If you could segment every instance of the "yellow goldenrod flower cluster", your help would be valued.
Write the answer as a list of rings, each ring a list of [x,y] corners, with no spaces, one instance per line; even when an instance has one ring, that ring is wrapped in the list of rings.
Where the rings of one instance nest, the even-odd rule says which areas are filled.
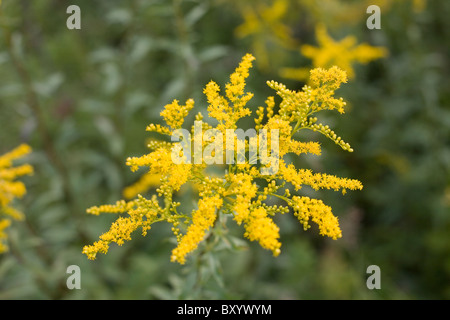
[[[136,182],[131,185],[127,187],[123,190],[123,196],[127,199],[131,199],[135,197],[139,194],[141,194],[145,192],[150,188],[155,186],[159,186],[162,177],[163,176],[159,174],[157,175],[149,173],[146,173]]]
[[[292,212],[306,230],[311,221],[318,225],[320,234],[335,239],[341,237],[338,219],[322,201],[297,194],[291,194],[291,190],[297,192],[305,185],[317,190],[322,188],[334,190],[361,190],[363,186],[360,181],[317,172],[307,169],[297,169],[293,164],[289,164],[289,153],[298,156],[308,154],[321,155],[321,146],[319,142],[297,140],[301,130],[312,130],[332,140],[344,150],[352,152],[352,148],[327,126],[319,123],[315,113],[325,110],[336,110],[343,114],[346,104],[342,98],[334,98],[335,92],[347,79],[346,72],[334,66],[329,69],[318,68],[311,71],[310,84],[297,91],[287,89],[285,85],[272,81],[266,82],[282,100],[276,107],[274,95],[266,99],[266,107],[258,107],[254,120],[261,137],[239,140],[236,136],[223,139],[223,135],[239,130],[239,120],[251,114],[251,109],[247,106],[254,94],[245,91],[246,80],[255,57],[247,53],[231,77],[222,95],[220,85],[213,81],[209,82],[204,89],[208,104],[207,111],[214,123],[201,122],[204,117],[200,112],[196,116],[194,125],[183,135],[175,135],[184,123],[185,118],[194,105],[194,101],[190,98],[183,107],[176,101],[165,106],[161,114],[167,125],[148,125],[147,130],[171,137],[171,142],[155,141],[149,144],[150,152],[142,156],[127,158],[127,164],[134,172],[143,166],[148,171],[141,180],[126,192],[127,197],[138,194],[134,200],[126,201],[122,200],[113,205],[103,205],[88,209],[89,214],[111,213],[120,215],[107,232],[100,236],[99,241],[84,247],[83,252],[91,259],[95,259],[98,252],[106,253],[112,241],[121,246],[140,227],[144,236],[153,223],[163,221],[172,224],[172,230],[178,245],[172,250],[171,261],[184,264],[189,254],[198,248],[203,240],[210,237],[214,228],[224,226],[216,223],[220,217],[229,217],[244,229],[243,236],[251,241],[256,241],[275,256],[279,255],[281,247],[279,229],[272,218],[276,215]],[[198,195],[195,208],[189,212],[174,200],[174,194],[186,183],[193,184]],[[252,142],[256,140],[259,148],[279,143],[279,148],[258,154],[251,154]],[[221,175],[211,175],[207,169],[211,164],[209,160],[216,157],[218,153],[222,154],[216,159],[228,161],[214,164],[214,168],[221,171]],[[152,184],[159,182],[155,195],[149,200],[141,195]],[[277,199],[284,204],[269,205],[269,200]],[[190,146],[192,142],[195,161],[190,160]],[[269,164],[268,157],[275,161]],[[273,170],[265,171],[271,165]],[[246,161],[238,161],[241,156]]]
[[[236,129],[236,122],[241,118],[251,114],[250,109],[244,107],[253,96],[253,93],[244,93],[245,84],[245,80],[249,75],[248,71],[251,66],[254,59],[253,55],[246,55],[234,73],[230,76],[230,82],[226,86],[226,98],[220,95],[220,88],[218,84],[211,80],[206,86],[204,90],[207,100],[209,104],[207,109],[209,116],[216,119],[220,124],[216,128],[222,131],[226,129]]]
[[[136,199],[128,202],[124,201],[119,201],[114,205],[104,205],[97,207],[90,208],[87,212],[91,214],[98,215],[101,213],[112,213],[114,214],[127,213],[128,217],[119,217],[112,225],[109,231],[101,235],[100,240],[91,245],[83,247],[83,253],[87,255],[89,259],[95,259],[97,252],[105,253],[108,251],[110,243],[115,241],[119,246],[123,244],[125,240],[131,240],[131,234],[140,227],[142,228],[142,235],[146,235],[152,224],[166,214],[160,207],[155,195],[151,200],[146,199],[139,195]]]
[[[314,69],[319,67],[326,68],[336,66],[345,71],[350,79],[354,78],[355,74],[353,66],[355,62],[366,64],[371,61],[387,56],[387,50],[382,47],[374,47],[368,44],[364,43],[357,45],[357,39],[353,36],[348,36],[339,41],[335,41],[328,33],[325,26],[321,24],[316,25],[316,35],[318,47],[306,44],[301,46],[300,50],[303,56],[311,59]],[[285,68],[280,71],[282,77],[302,81],[307,80],[309,72],[307,68]]]
[[[165,109],[159,114],[164,118],[164,120],[172,129],[181,128],[185,118],[188,114],[190,110],[194,107],[194,99],[189,99],[184,106],[179,106],[178,100],[174,100],[173,103],[166,105]]]
[[[192,222],[185,235],[179,238],[178,246],[173,250],[171,260],[173,261],[177,261],[182,264],[185,264],[186,255],[196,249],[198,245],[203,239],[207,231],[213,226],[215,221],[216,221],[217,215],[216,211],[220,209],[223,203],[223,201],[219,195],[215,195],[214,197],[206,197],[199,200],[198,205],[199,209],[192,213]]]
[[[27,191],[24,183],[20,181],[16,181],[16,179],[22,176],[32,174],[33,172],[33,167],[28,164],[21,165],[16,167],[13,166],[13,161],[23,157],[31,152],[31,148],[27,144],[23,144],[13,150],[5,154],[0,156],[0,254],[8,250],[7,245],[3,242],[8,238],[5,229],[11,225],[11,219],[18,220],[23,220],[24,216],[23,213],[11,206],[14,199],[23,197]]]
[[[294,210],[294,214],[303,225],[304,229],[306,230],[311,227],[308,223],[310,219],[319,226],[319,231],[321,235],[330,237],[335,240],[341,237],[342,233],[339,227],[338,220],[331,212],[331,207],[324,204],[321,200],[315,199],[311,199],[308,197],[303,197],[293,196],[290,204]]]
[[[250,214],[246,222],[245,227],[246,232],[243,234],[251,241],[258,241],[261,246],[262,247],[269,250],[273,252],[274,256],[278,256],[281,252],[280,250],[281,244],[278,240],[279,236],[279,228],[274,222],[268,215],[266,209],[263,207],[258,207],[253,210]]]

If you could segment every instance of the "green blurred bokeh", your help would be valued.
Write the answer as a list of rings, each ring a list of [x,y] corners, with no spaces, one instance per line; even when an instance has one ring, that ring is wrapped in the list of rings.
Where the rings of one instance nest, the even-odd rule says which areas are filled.
[[[195,98],[197,111],[207,110],[202,89],[211,78],[222,86],[245,53],[253,53],[257,59],[248,81],[248,90],[256,94],[250,104],[254,112],[272,92],[265,84],[266,80],[284,82],[292,89],[300,89],[305,84],[281,78],[278,71],[286,66],[310,67],[297,48],[280,44],[270,29],[238,38],[235,30],[244,22],[242,1],[133,0],[123,1],[2,0],[0,20],[0,154],[25,141],[35,150],[28,160],[35,168],[35,174],[24,179],[29,193],[15,205],[26,213],[26,222],[15,222],[8,230],[10,252],[0,256],[0,299],[356,299],[450,299],[450,83],[449,79],[450,1],[382,1],[382,29],[370,31],[366,26],[367,13],[359,1],[284,1],[290,7],[278,21],[288,27],[297,44],[315,44],[314,26],[320,22],[328,25],[330,34],[337,39],[354,34],[359,41],[388,48],[389,56],[364,65],[355,65],[356,76],[337,92],[348,101],[349,107],[345,115],[327,114],[325,120],[356,150],[348,155],[330,141],[320,139],[324,152],[320,158],[298,160],[298,165],[362,181],[365,189],[346,194],[325,191],[314,193],[332,207],[343,228],[343,238],[335,241],[320,237],[314,228],[306,232],[291,214],[275,218],[281,232],[282,254],[276,258],[258,246],[243,239],[241,227],[230,227],[236,234],[237,253],[224,250],[217,252],[218,261],[205,257],[203,268],[216,270],[205,278],[200,289],[188,268],[170,262],[170,252],[174,246],[169,225],[155,225],[145,238],[137,234],[122,247],[112,246],[109,253],[91,261],[81,254],[82,247],[95,241],[110,226],[114,216],[88,216],[85,211],[90,206],[114,202],[122,198],[122,190],[139,178],[139,173],[131,173],[125,163],[126,157],[146,154],[147,124],[160,122],[159,111],[174,99]],[[81,8],[82,30],[68,30],[66,8],[73,3]],[[82,271],[81,290],[69,290],[66,286],[68,265],[79,265]],[[381,270],[381,290],[368,290],[366,268],[377,264]],[[258,52],[265,52],[269,67],[258,66]],[[256,7],[267,1],[247,1]],[[188,192],[182,200],[190,202]]]

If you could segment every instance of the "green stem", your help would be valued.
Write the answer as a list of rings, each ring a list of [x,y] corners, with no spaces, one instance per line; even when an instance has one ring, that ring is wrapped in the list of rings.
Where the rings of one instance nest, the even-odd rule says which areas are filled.
[[[272,196],[273,196],[283,200],[287,202],[288,203],[292,200],[288,198],[277,194],[271,193],[266,194]],[[265,195],[264,194],[263,192],[257,192],[257,194]]]

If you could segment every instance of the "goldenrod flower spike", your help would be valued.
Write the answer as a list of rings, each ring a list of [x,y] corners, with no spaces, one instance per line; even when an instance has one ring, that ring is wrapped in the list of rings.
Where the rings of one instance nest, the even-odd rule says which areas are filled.
[[[220,95],[220,87],[213,81],[209,82],[205,88],[204,93],[206,96],[209,104],[208,109],[209,116],[216,119],[220,124],[216,127],[223,132],[227,129],[236,129],[236,124],[239,119],[251,114],[251,110],[245,107],[249,100],[253,97],[253,93],[245,93],[244,91],[246,83],[245,81],[249,74],[249,70],[252,66],[252,61],[256,59],[251,54],[247,54],[243,58],[237,69],[235,71],[230,77],[230,82],[226,84],[226,98]]]
[[[22,220],[24,217],[23,213],[19,211],[12,206],[12,202],[17,198],[22,198],[26,192],[26,188],[24,183],[20,181],[16,181],[16,179],[25,175],[29,175],[33,173],[33,167],[29,164],[13,167],[13,161],[23,157],[31,152],[31,147],[26,144],[23,144],[13,150],[5,154],[0,156],[0,254],[8,250],[7,245],[3,242],[7,240],[7,236],[5,229],[10,226],[12,220]]]
[[[311,199],[308,197],[303,197],[293,196],[290,205],[294,210],[294,214],[302,224],[306,231],[310,226],[309,221],[311,220],[319,226],[320,235],[327,236],[335,240],[342,237],[342,233],[338,222],[338,218],[333,215],[330,207],[324,204],[321,200]]]
[[[223,203],[223,201],[218,195],[214,197],[200,199],[198,203],[199,208],[192,214],[192,223],[189,227],[186,234],[179,240],[178,245],[172,252],[171,261],[175,262],[176,261],[181,264],[185,263],[186,255],[195,250],[203,239],[207,231],[213,226],[217,216],[216,210],[220,209]]]
[[[314,190],[329,189],[345,193],[349,190],[361,190],[363,186],[359,180],[336,177],[325,173],[316,173],[309,169],[297,168],[285,159],[290,153],[299,156],[308,153],[321,156],[321,144],[316,141],[300,141],[296,139],[304,129],[319,132],[347,151],[354,151],[326,125],[320,123],[315,114],[325,110],[335,110],[342,114],[346,104],[342,98],[335,98],[335,92],[347,79],[346,72],[335,66],[328,69],[320,68],[312,70],[310,84],[299,91],[290,90],[284,84],[273,81],[267,83],[282,99],[277,109],[273,95],[266,99],[266,107],[257,108],[254,127],[264,134],[256,140],[259,149],[278,143],[278,147],[268,152],[250,155],[250,141],[242,140],[232,136],[221,140],[221,135],[229,133],[230,129],[237,129],[238,120],[251,114],[250,109],[247,105],[254,93],[244,91],[254,57],[247,53],[231,76],[229,83],[225,85],[225,95],[221,95],[219,85],[212,80],[203,89],[208,102],[207,111],[215,123],[211,124],[203,122],[203,115],[199,112],[195,117],[195,122],[183,137],[183,143],[194,144],[194,159],[197,152],[201,158],[192,161],[185,155],[191,151],[182,149],[179,141],[169,142],[155,141],[149,143],[150,153],[137,157],[128,157],[127,164],[133,172],[145,167],[146,173],[138,182],[123,191],[127,198],[135,198],[128,201],[121,200],[112,205],[104,205],[88,209],[89,214],[112,213],[121,215],[94,244],[83,247],[83,252],[90,259],[95,259],[98,253],[106,253],[113,242],[119,245],[130,239],[133,232],[140,228],[144,236],[154,223],[164,221],[170,223],[177,243],[171,254],[171,261],[185,264],[188,256],[200,246],[201,242],[218,235],[211,229],[222,226],[217,224],[219,216],[230,216],[235,223],[243,229],[243,236],[249,240],[258,242],[260,246],[278,256],[281,251],[279,228],[272,217],[292,211],[305,230],[309,228],[311,221],[317,224],[321,235],[336,239],[342,236],[337,217],[332,214],[331,208],[319,200],[292,193],[290,191],[300,192],[305,184]],[[183,107],[175,100],[160,113],[168,126],[150,124],[147,129],[167,136],[181,128],[188,113],[194,107],[194,101],[190,98]],[[195,209],[188,213],[180,211],[180,203],[173,200],[175,193],[188,182],[199,193]],[[212,176],[206,171],[214,152],[232,153],[217,159],[229,161],[223,174]],[[141,195],[157,183],[156,194],[149,200]],[[270,205],[266,201],[275,198],[284,202]],[[171,157],[182,154],[184,161],[176,162]],[[206,136],[206,130],[218,134]],[[218,148],[211,152],[211,146]]]
[[[127,187],[123,190],[123,196],[127,199],[131,199],[135,197],[139,194],[144,194],[148,189],[152,187],[158,186],[160,185],[162,176],[163,175],[159,174],[145,173],[139,180],[133,184]]]
[[[352,152],[353,150],[348,143],[347,143],[326,125],[317,122],[317,117],[312,116],[316,113],[323,110],[336,110],[341,114],[345,112],[346,102],[341,98],[334,98],[335,92],[341,84],[347,82],[347,77],[346,72],[335,66],[328,69],[316,68],[310,71],[310,86],[305,85],[302,90],[297,92],[287,89],[284,84],[273,81],[267,81],[268,86],[277,91],[277,93],[282,99],[280,106],[279,117],[289,122],[297,122],[292,131],[292,136],[300,130],[305,129],[316,131],[321,133],[333,141],[346,151]]]
[[[261,246],[265,249],[272,251],[274,256],[278,256],[280,254],[281,250],[280,251],[281,244],[278,239],[279,239],[279,228],[274,222],[268,215],[266,209],[263,207],[259,207],[252,211],[246,221],[245,227],[245,231],[244,236],[251,241],[258,241]]]
[[[194,99],[189,99],[183,107],[178,104],[178,100],[174,100],[171,104],[166,105],[164,110],[160,114],[164,119],[169,126],[173,129],[181,128],[183,124],[185,118],[188,114],[190,110],[194,107]]]

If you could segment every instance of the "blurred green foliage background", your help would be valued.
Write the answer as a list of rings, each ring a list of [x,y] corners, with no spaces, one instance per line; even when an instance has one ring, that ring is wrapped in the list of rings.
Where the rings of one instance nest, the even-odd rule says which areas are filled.
[[[15,205],[26,213],[26,221],[14,223],[8,230],[10,252],[0,256],[0,299],[439,299],[450,299],[450,83],[449,78],[450,2],[445,0],[359,1],[325,0],[246,1],[204,0],[72,0],[2,0],[0,21],[0,154],[24,142],[29,143],[35,152],[27,159],[35,168],[35,175],[24,178],[29,193]],[[322,138],[323,154],[320,158],[297,160],[299,165],[363,181],[364,190],[343,195],[321,190],[319,197],[332,207],[343,228],[343,238],[335,241],[320,237],[315,230],[305,231],[292,215],[280,216],[277,221],[281,231],[282,253],[277,259],[259,246],[242,239],[242,229],[236,227],[235,250],[219,250],[214,257],[201,257],[183,267],[169,261],[173,244],[169,225],[156,225],[145,239],[138,234],[122,247],[113,246],[108,254],[91,261],[81,254],[82,247],[95,241],[111,224],[113,216],[87,216],[85,208],[122,199],[122,189],[139,179],[125,164],[126,157],[146,154],[147,124],[160,122],[159,111],[174,99],[194,98],[199,112],[207,109],[202,89],[211,78],[223,85],[244,54],[250,52],[257,59],[248,81],[248,90],[256,94],[250,104],[255,110],[272,93],[265,80],[284,82],[290,89],[300,89],[305,83],[281,78],[279,70],[286,67],[311,67],[311,61],[301,56],[299,49],[302,44],[316,45],[315,25],[324,23],[335,40],[353,34],[359,41],[385,47],[390,55],[364,65],[355,65],[356,76],[337,92],[348,101],[348,111],[342,117],[332,113],[326,120],[356,151],[349,154]],[[71,3],[81,7],[82,30],[68,30],[66,9]],[[74,264],[82,268],[81,291],[66,288],[67,267]],[[366,267],[377,264],[381,269],[381,290],[369,290],[366,286]],[[381,30],[368,30],[366,7],[378,3],[381,9]],[[247,6],[267,12],[250,29],[245,29]],[[189,268],[200,269],[196,277]],[[189,192],[180,198],[189,202]]]

